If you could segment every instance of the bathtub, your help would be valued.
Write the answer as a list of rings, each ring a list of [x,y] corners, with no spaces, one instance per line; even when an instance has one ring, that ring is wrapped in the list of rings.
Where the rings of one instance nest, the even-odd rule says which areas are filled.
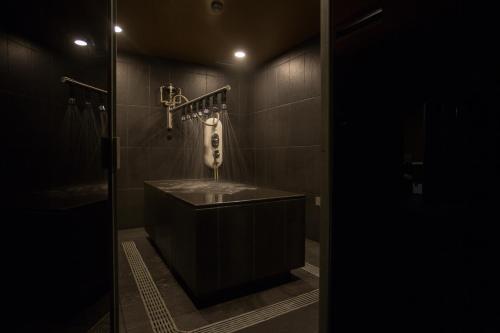
[[[245,184],[199,180],[174,180],[172,181],[148,181],[144,183],[145,207],[145,225],[152,241],[170,269],[195,302],[199,304],[212,302],[266,281],[286,275],[290,270],[304,266],[305,222],[305,195],[299,194]]]

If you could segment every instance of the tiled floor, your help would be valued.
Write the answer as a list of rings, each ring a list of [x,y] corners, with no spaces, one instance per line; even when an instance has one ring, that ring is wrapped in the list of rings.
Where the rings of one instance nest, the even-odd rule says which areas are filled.
[[[318,278],[302,270],[295,270],[291,273],[297,278],[282,285],[202,309],[197,309],[169,271],[164,263],[148,240],[144,228],[119,231],[120,243],[129,240],[134,241],[158,288],[178,328],[187,331],[276,303],[318,288],[319,284]],[[153,332],[141,298],[128,263],[120,246],[119,263],[120,322],[120,333]],[[260,324],[241,330],[241,332],[317,332],[317,321],[318,309],[316,303]],[[319,265],[319,243],[307,240],[306,245],[306,261],[313,265]]]

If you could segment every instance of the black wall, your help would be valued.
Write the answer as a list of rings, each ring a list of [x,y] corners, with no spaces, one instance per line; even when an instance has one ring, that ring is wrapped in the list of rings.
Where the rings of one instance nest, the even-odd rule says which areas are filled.
[[[308,238],[319,241],[319,206],[315,205],[315,197],[320,195],[320,175],[321,157],[320,152],[321,118],[320,48],[319,40],[313,40],[284,54],[256,70],[253,79],[253,94],[250,106],[250,110],[254,125],[253,133],[255,152],[255,182],[259,185],[307,194],[306,215],[306,234]]]

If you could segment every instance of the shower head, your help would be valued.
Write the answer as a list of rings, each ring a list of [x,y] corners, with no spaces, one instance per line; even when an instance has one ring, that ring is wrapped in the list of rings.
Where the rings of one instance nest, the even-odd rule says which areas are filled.
[[[226,98],[227,96],[226,97],[226,92],[222,92],[221,95],[221,102],[220,107],[221,105],[221,111],[223,111],[227,110]]]

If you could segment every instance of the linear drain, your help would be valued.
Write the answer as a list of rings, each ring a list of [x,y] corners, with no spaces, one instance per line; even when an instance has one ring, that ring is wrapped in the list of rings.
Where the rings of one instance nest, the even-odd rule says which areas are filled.
[[[190,332],[202,333],[217,332],[215,333],[223,332],[225,333],[234,332],[257,324],[299,309],[315,303],[319,300],[319,290],[317,289],[307,293],[267,306],[261,308],[253,311],[218,322],[196,329]]]
[[[317,289],[262,308],[204,326],[190,331],[186,331],[178,329],[157,287],[134,242],[132,241],[122,242],[122,245],[147,313],[151,323],[152,328],[155,333],[226,333],[235,332],[304,307],[316,303],[319,298],[319,290]],[[319,269],[313,265],[307,264],[303,269],[316,276],[319,276]]]

